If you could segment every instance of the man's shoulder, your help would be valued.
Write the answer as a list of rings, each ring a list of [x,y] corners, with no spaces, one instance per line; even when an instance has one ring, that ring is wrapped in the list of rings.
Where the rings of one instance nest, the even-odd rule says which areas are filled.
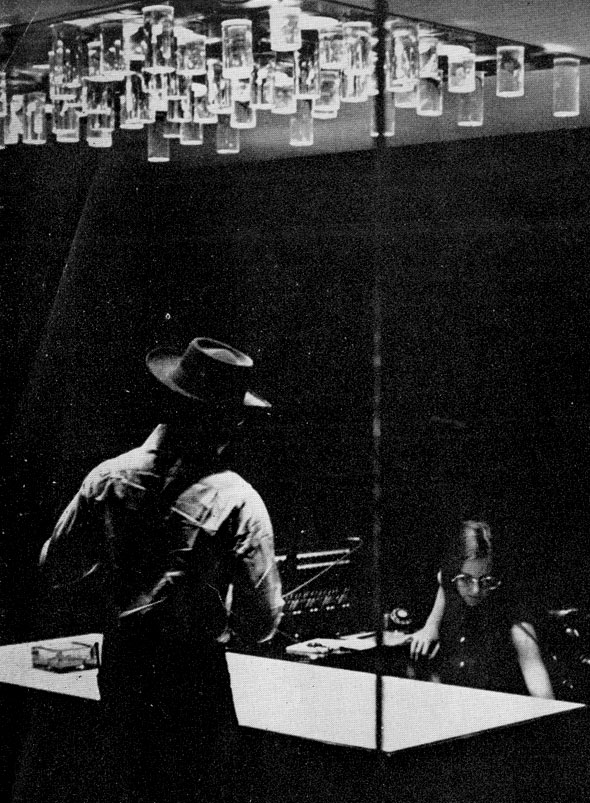
[[[84,481],[83,486],[87,493],[96,495],[108,484],[114,481],[119,481],[123,479],[132,480],[148,469],[148,455],[143,447],[137,447],[128,451],[107,459],[98,464],[89,472]]]
[[[250,483],[245,480],[240,474],[233,470],[228,468],[209,473],[200,479],[199,484],[205,485],[213,488],[222,493],[234,493],[238,492],[247,495],[257,495],[257,493]]]

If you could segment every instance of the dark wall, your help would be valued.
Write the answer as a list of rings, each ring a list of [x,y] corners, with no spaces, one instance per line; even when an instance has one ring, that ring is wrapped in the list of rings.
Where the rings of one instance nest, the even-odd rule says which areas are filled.
[[[276,405],[270,422],[254,421],[252,436],[236,455],[238,468],[258,487],[270,506],[280,549],[339,545],[352,535],[371,540],[372,295],[376,252],[382,255],[383,315],[383,382],[384,562],[391,600],[430,601],[445,517],[461,513],[491,517],[508,554],[544,585],[551,602],[585,595],[583,537],[587,519],[587,343],[588,145],[584,131],[485,140],[387,151],[379,185],[373,152],[198,169],[186,164],[149,165],[131,148],[100,155],[48,145],[32,154],[26,147],[0,154],[3,160],[18,152],[22,160],[6,162],[10,257],[8,283],[7,354],[19,354],[10,406],[20,400],[8,438],[10,503],[5,534],[7,561],[30,567],[57,514],[93,463],[143,440],[156,420],[156,392],[142,365],[146,349],[162,342],[182,348],[191,337],[202,333],[228,340],[252,354],[258,364],[256,388]],[[19,319],[19,340],[9,324]],[[377,202],[382,228],[373,222]]]

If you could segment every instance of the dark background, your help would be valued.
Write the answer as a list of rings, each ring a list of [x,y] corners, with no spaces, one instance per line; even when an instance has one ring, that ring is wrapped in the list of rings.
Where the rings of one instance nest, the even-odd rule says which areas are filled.
[[[127,136],[107,153],[50,144],[38,149],[18,145],[0,152],[2,221],[3,455],[4,642],[41,636],[36,607],[36,558],[58,514],[94,463],[143,441],[156,421],[157,390],[142,365],[146,350],[160,343],[182,348],[200,333],[226,340],[251,354],[258,365],[254,389],[275,403],[270,420],[254,420],[250,439],[236,452],[237,467],[265,498],[275,525],[278,551],[339,547],[358,536],[369,546],[372,535],[373,287],[378,271],[383,298],[382,515],[384,602],[413,606],[418,617],[431,605],[444,527],[457,514],[489,517],[500,549],[520,580],[540,591],[548,608],[588,602],[586,536],[589,515],[587,486],[589,405],[587,341],[590,147],[584,130],[390,149],[379,158],[370,152],[202,167],[185,159],[165,165],[146,164],[143,146]],[[375,577],[368,548],[360,552],[358,595],[369,618]],[[82,619],[64,620],[61,626],[68,634]]]

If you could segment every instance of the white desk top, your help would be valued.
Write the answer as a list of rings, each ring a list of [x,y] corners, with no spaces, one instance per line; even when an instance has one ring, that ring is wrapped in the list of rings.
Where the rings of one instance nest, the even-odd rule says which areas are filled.
[[[334,744],[376,749],[376,677],[369,673],[229,652],[227,656],[238,719],[242,726]],[[383,751],[391,752],[477,733],[581,708],[580,704],[554,701],[385,676],[383,680]],[[0,647],[0,682],[89,699],[99,700],[95,669],[58,674],[32,668],[31,647],[37,644],[56,647],[71,643],[72,639],[50,639]],[[73,637],[89,643],[102,640],[100,633]]]

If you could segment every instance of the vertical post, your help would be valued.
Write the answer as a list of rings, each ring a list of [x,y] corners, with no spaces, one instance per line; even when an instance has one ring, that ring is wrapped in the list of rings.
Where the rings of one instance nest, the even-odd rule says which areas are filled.
[[[383,741],[383,676],[381,663],[383,651],[383,619],[381,563],[382,513],[382,472],[381,449],[382,407],[382,325],[383,215],[382,206],[383,158],[386,144],[385,131],[385,25],[387,14],[387,0],[375,0],[374,23],[377,32],[376,61],[377,93],[374,98],[375,108],[375,138],[373,182],[373,243],[374,265],[372,304],[372,320],[373,328],[372,351],[373,389],[372,420],[372,497],[373,509],[372,532],[372,557],[374,580],[373,612],[376,637],[376,750],[381,753]]]

